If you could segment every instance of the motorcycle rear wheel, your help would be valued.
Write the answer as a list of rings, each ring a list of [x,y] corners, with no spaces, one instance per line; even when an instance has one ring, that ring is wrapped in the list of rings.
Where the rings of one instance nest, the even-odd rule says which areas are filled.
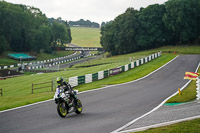
[[[64,116],[65,118],[68,112],[67,108],[66,107],[64,102],[60,103],[61,102],[58,102],[57,107],[57,111],[60,117],[64,118]]]
[[[81,101],[78,99],[77,98],[76,109],[75,113],[80,114],[81,113],[83,109]]]

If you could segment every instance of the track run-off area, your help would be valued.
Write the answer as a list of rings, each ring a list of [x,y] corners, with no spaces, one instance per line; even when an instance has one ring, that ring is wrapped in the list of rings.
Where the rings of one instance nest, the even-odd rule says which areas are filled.
[[[177,89],[181,87],[189,81],[187,80],[183,80],[184,75],[186,71],[194,72],[196,69],[200,61],[200,55],[180,55],[172,61],[167,64],[149,75],[139,80],[134,81],[127,83],[117,85],[113,85],[102,88],[84,92],[79,93],[78,96],[81,100],[83,104],[83,110],[82,114],[78,115],[74,114],[70,114],[65,118],[60,118],[57,113],[56,109],[56,105],[52,99],[48,101],[21,108],[5,111],[0,112],[0,133],[45,133],[109,133],[114,131],[125,125],[131,121],[143,115],[157,107],[161,103],[168,97],[175,93]]]

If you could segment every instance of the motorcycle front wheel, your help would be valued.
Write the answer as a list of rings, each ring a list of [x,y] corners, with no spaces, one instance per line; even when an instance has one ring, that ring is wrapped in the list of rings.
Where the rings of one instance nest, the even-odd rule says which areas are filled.
[[[57,107],[57,111],[59,115],[59,116],[63,118],[66,117],[68,111],[66,107],[64,102],[60,103],[59,101]]]
[[[77,98],[76,109],[75,113],[80,114],[81,113],[83,109],[81,101],[78,99]]]

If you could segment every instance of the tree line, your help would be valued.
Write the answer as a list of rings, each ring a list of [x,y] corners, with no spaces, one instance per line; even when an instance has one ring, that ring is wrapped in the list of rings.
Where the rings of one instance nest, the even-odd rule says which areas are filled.
[[[29,52],[35,55],[36,55],[41,52],[41,50],[45,51],[46,52],[52,52],[52,47],[54,47],[58,45],[63,45],[66,43],[70,43],[72,39],[70,30],[69,25],[67,22],[68,21],[64,21],[60,18],[56,19],[50,18],[52,19],[49,19],[37,8],[19,4],[12,4],[4,1],[0,1],[0,54],[8,50],[19,52]]]
[[[142,50],[168,45],[187,45],[195,43],[199,45],[200,43],[200,0],[170,0],[162,4],[157,4],[151,5],[145,8],[141,8],[140,10],[136,10],[133,8],[128,8],[125,13],[121,14],[112,21],[108,22],[101,27],[101,39],[100,37],[101,44],[105,50],[109,52],[113,55],[124,54],[137,51]]]
[[[99,24],[95,22],[91,22],[90,20],[86,20],[86,21],[82,19],[81,19],[77,21],[69,21],[69,25],[72,26],[85,27],[99,28],[101,26]]]

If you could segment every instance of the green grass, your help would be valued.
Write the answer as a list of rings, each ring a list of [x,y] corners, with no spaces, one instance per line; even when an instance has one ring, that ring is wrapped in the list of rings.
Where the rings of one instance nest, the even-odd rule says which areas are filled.
[[[176,51],[176,54],[200,54],[200,45],[191,45],[193,46],[189,45],[182,45],[178,46],[167,46],[159,48],[156,50],[160,50],[166,53],[172,52]]]
[[[176,124],[174,124],[167,126],[156,128],[150,129],[145,131],[137,132],[138,133],[200,133],[200,119],[194,119],[196,120],[187,121]]]
[[[98,28],[92,28],[76,27],[70,27],[71,29],[72,38],[72,42],[70,43],[75,44],[79,46],[86,47],[101,47],[100,42],[100,29]]]

